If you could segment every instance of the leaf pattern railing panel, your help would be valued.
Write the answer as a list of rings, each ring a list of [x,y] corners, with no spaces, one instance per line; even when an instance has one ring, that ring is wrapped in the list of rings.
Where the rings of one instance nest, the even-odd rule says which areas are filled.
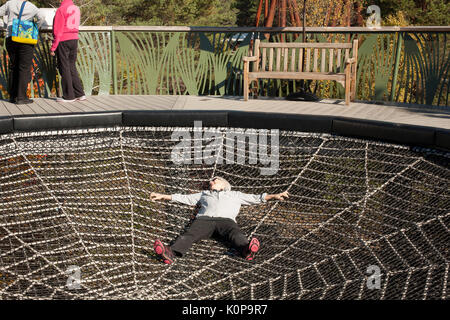
[[[95,93],[99,95],[105,95],[110,94],[112,81],[111,47],[111,38],[109,32],[80,32],[77,60],[77,69],[84,86],[85,92],[88,95]]]
[[[186,33],[152,33],[118,32],[116,36],[118,47],[117,61],[118,69],[119,93],[125,94],[188,94],[192,95],[211,94],[239,94],[243,63],[241,58],[247,54],[251,38],[249,33],[238,45],[233,45],[232,35],[222,33],[200,33],[196,32]],[[238,78],[239,86],[235,83]]]
[[[395,58],[395,38],[393,34],[373,34],[365,36],[359,49],[358,60],[358,66],[357,79],[358,87],[357,98],[362,100],[381,101],[389,99],[390,87],[392,80],[392,74]]]
[[[449,106],[448,102],[449,96],[450,44],[446,33],[404,33],[400,35],[403,38],[404,48],[401,59],[400,71],[398,80],[401,85],[395,93],[395,101],[407,103],[423,104],[435,106]]]

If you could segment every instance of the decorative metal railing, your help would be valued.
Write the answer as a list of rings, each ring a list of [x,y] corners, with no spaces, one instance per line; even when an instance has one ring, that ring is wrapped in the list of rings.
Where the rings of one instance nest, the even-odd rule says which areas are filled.
[[[302,28],[225,28],[203,27],[82,27],[80,33],[79,52],[77,64],[86,92],[92,94],[231,95],[242,96],[242,56],[247,55],[256,37],[269,41],[301,41]],[[423,27],[341,28],[306,28],[308,41],[329,42],[348,42],[356,38],[360,40],[357,80],[357,99],[367,101],[388,101],[449,107],[450,42],[448,38],[450,27]],[[42,31],[40,42],[36,47],[31,88],[31,96],[47,97],[56,95],[59,86],[58,75],[54,59],[49,55],[50,31]],[[313,81],[261,80],[252,92],[260,96],[285,96],[305,86],[321,98],[343,98],[343,88],[339,84],[329,81]],[[0,82],[2,99],[7,97],[8,62],[7,54],[3,49],[0,67]]]

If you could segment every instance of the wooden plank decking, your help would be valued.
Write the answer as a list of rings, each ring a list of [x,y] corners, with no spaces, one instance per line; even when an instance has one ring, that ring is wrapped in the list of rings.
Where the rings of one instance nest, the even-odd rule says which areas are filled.
[[[0,116],[34,115],[39,114],[66,114],[75,113],[132,110],[224,110],[269,112],[293,114],[325,115],[387,122],[392,123],[407,124],[446,129],[450,129],[450,108],[435,108],[420,106],[392,105],[378,105],[361,102],[352,102],[350,106],[346,106],[342,100],[324,100],[317,102],[309,102],[289,101],[282,99],[273,99],[263,98],[250,100],[246,102],[240,97],[202,96],[172,96],[154,95],[150,96],[134,95],[112,95],[108,96],[90,96],[86,101],[70,103],[58,103],[52,98],[36,98],[32,104],[26,105],[16,105],[0,99]]]

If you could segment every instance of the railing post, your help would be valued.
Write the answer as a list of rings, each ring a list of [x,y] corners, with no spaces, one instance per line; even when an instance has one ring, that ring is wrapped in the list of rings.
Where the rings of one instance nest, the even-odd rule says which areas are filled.
[[[391,90],[390,101],[394,101],[396,89],[397,84],[399,67],[401,54],[401,49],[403,41],[403,36],[401,31],[398,32],[398,33],[396,49],[396,53],[394,69],[393,74],[392,85]]]
[[[116,95],[118,90],[117,85],[117,71],[116,52],[116,41],[115,30],[113,29],[112,28],[110,37],[111,45],[111,61],[112,75],[113,95]]]

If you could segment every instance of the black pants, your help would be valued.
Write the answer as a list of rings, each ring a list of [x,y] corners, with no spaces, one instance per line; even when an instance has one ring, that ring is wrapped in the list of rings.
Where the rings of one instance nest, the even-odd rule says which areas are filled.
[[[78,45],[78,40],[69,40],[60,42],[56,50],[57,59],[58,63],[58,67],[61,77],[61,81],[63,93],[63,98],[67,100],[72,100],[79,97],[84,96],[83,86],[76,68],[76,64]]]
[[[171,247],[172,251],[181,256],[186,253],[193,244],[198,241],[204,239],[209,239],[215,234],[223,238],[228,241],[241,253],[245,250],[249,243],[247,238],[233,219],[221,218],[200,217],[195,219],[192,224],[185,233],[180,236]]]
[[[11,36],[6,39],[6,48],[9,56],[10,62],[9,68],[10,72],[8,83],[8,89],[11,101],[28,99],[27,94],[28,84],[31,80],[31,69],[34,52],[34,45],[18,43],[11,40]]]

